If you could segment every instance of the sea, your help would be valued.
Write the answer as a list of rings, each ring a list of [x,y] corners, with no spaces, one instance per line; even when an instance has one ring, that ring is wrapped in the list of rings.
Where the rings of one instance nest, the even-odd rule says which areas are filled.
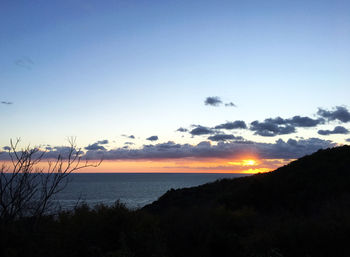
[[[56,195],[55,201],[58,201],[63,209],[72,209],[80,203],[85,203],[91,207],[99,204],[112,205],[119,201],[124,204],[129,208],[134,209],[140,208],[156,200],[170,189],[186,188],[196,186],[215,181],[219,179],[240,177],[248,174],[204,173],[97,173],[78,173],[69,175],[69,182],[64,190]]]

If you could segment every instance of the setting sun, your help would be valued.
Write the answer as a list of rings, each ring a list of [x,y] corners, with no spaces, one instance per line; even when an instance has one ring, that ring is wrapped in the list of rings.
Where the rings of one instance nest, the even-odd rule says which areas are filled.
[[[251,166],[256,164],[256,161],[251,159],[247,159],[249,160],[243,160],[242,163],[243,166]]]
[[[256,163],[258,162],[252,159],[244,159],[244,160],[233,162],[228,162],[228,164],[233,165],[246,166],[250,166],[258,164]]]

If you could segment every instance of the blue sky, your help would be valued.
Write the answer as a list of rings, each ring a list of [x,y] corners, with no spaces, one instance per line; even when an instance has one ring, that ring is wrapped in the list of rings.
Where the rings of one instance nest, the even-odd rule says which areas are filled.
[[[68,1],[0,1],[0,100],[14,104],[0,104],[1,129],[0,146],[7,145],[10,138],[21,137],[24,143],[62,145],[68,136],[76,136],[82,147],[104,139],[109,139],[110,148],[123,147],[125,140],[122,134],[135,135],[135,148],[150,143],[145,139],[156,134],[161,142],[172,141],[183,144],[196,144],[207,139],[175,131],[180,127],[191,129],[192,124],[210,127],[230,121],[243,120],[249,125],[252,121],[280,116],[287,119],[297,115],[315,118],[318,108],[330,110],[336,106],[348,106],[350,91],[350,1],[89,1],[72,0]],[[316,137],[342,143],[350,136],[346,134],[322,136],[316,132],[320,129],[332,130],[338,124],[350,130],[349,124],[341,124],[336,120],[313,129],[300,129],[295,133],[271,137],[260,137],[249,131],[234,132],[248,140],[271,143],[279,139]],[[211,96],[218,96],[224,102],[234,102],[236,107],[212,106],[204,105],[204,100]]]

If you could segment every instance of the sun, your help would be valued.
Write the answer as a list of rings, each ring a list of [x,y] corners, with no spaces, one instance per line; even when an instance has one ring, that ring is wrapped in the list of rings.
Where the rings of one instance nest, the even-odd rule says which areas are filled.
[[[227,163],[231,165],[244,166],[250,166],[257,165],[257,161],[252,159],[244,159],[244,160],[233,162],[229,162]]]
[[[251,166],[256,164],[256,161],[251,159],[247,159],[249,160],[242,160],[242,165],[245,166]]]

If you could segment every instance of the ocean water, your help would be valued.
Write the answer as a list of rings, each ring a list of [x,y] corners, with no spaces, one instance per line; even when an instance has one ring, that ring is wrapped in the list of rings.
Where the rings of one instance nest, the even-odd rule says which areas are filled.
[[[79,200],[91,206],[102,203],[108,205],[112,205],[118,200],[130,208],[139,208],[151,203],[156,200],[170,189],[175,189],[196,186],[224,178],[234,178],[243,176],[246,174],[209,174],[187,173],[98,173],[88,174],[81,173],[70,175],[70,181],[65,189],[56,196],[56,200],[60,202],[62,208],[67,209],[73,208]]]

